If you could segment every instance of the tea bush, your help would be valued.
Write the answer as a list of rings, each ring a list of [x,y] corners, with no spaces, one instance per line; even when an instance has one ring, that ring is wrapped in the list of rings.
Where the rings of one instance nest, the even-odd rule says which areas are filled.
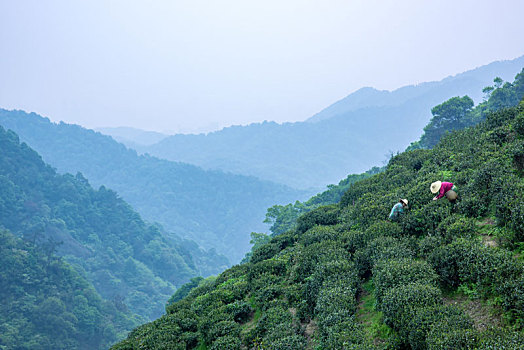
[[[473,323],[471,319],[460,310],[452,306],[437,305],[433,307],[423,307],[417,310],[414,315],[405,328],[401,330],[401,333],[405,342],[409,344],[413,350],[423,350],[427,349],[426,338],[429,332],[433,327],[434,325],[439,324],[440,330],[445,324],[448,330],[468,330],[473,328]]]
[[[385,259],[378,262],[373,269],[373,278],[375,289],[375,297],[378,309],[382,311],[382,301],[385,295],[393,288],[401,287],[410,283],[416,283],[424,285],[437,286],[438,277],[432,268],[425,261],[414,260],[410,258],[402,258],[400,259]]]
[[[300,234],[305,232],[311,228],[316,225],[336,225],[339,221],[339,205],[330,205],[315,209],[301,216],[297,220],[297,232]]]
[[[418,310],[424,307],[430,307],[442,304],[441,296],[441,292],[439,288],[429,284],[425,284],[416,282],[391,288],[386,290],[379,305],[384,315],[384,323],[398,331],[407,328],[410,322],[413,318]]]

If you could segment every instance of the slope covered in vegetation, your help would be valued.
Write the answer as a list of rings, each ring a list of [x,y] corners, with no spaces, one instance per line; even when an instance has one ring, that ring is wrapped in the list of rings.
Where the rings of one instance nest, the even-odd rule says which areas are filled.
[[[76,176],[57,174],[54,169],[44,163],[39,155],[24,143],[20,143],[17,135],[0,127],[0,225],[36,244],[46,244],[51,251],[55,251],[62,256],[93,284],[102,297],[109,300],[120,300],[129,306],[131,311],[148,319],[156,318],[162,314],[165,301],[175,292],[175,286],[180,286],[196,275],[221,272],[227,265],[227,259],[212,252],[202,251],[195,243],[173,238],[168,240],[160,227],[145,223],[137,213],[114,192],[104,187],[94,190],[79,172]],[[214,267],[204,271],[199,270],[198,266]]]
[[[249,232],[265,229],[263,222],[265,212],[268,207],[277,203],[285,203],[305,197],[305,193],[285,186],[249,177],[214,171],[205,171],[193,165],[172,162],[148,156],[138,156],[135,151],[126,148],[109,137],[78,126],[62,123],[56,124],[36,114],[19,111],[8,111],[0,109],[0,125],[17,133],[21,139],[40,154],[45,161],[61,173],[67,172],[73,174],[80,172],[96,187],[105,186],[115,191],[147,220],[162,224],[166,230],[186,239],[192,240],[206,249],[214,249],[220,254],[226,255],[231,263],[239,262],[249,248]],[[214,264],[200,266],[206,272],[217,268]]]
[[[516,75],[513,83],[505,82],[500,77],[494,78],[494,85],[483,88],[486,99],[473,108],[473,100],[468,96],[454,97],[432,108],[433,117],[425,128],[423,133],[419,140],[411,143],[407,150],[433,148],[443,135],[454,130],[460,130],[475,125],[484,120],[489,113],[508,107],[516,106],[524,96],[524,69]],[[329,185],[327,190],[302,203],[298,201],[293,204],[281,205],[276,205],[268,209],[265,222],[271,224],[271,230],[273,235],[282,233],[295,227],[297,219],[300,215],[320,206],[337,203],[352,184],[379,172],[384,169],[375,167],[365,173],[349,175],[337,185]]]
[[[227,270],[214,279],[203,280],[184,297],[168,306],[164,316],[133,331],[126,340],[114,346],[114,350],[167,348],[174,349],[421,349],[518,349],[524,347],[524,265],[522,254],[524,233],[524,101],[519,106],[492,113],[479,125],[448,134],[431,150],[421,149],[408,151],[393,157],[384,171],[351,185],[338,203],[317,208],[299,217],[294,228],[274,237],[253,251],[250,261]],[[448,301],[458,295],[465,295],[487,302],[500,314],[500,325],[493,327],[480,327],[472,313]],[[429,185],[436,180],[451,181],[458,187],[459,199],[455,204],[443,199],[433,202]],[[410,207],[396,223],[387,220],[390,209],[400,198],[409,198]],[[372,314],[365,322],[362,316],[363,309]]]
[[[143,322],[143,318],[132,315],[124,304],[103,300],[88,281],[64,261],[54,255],[49,245],[41,245],[37,246],[30,242],[22,240],[3,228],[0,232],[0,299],[0,349],[106,349],[114,342],[125,337],[129,330]]]

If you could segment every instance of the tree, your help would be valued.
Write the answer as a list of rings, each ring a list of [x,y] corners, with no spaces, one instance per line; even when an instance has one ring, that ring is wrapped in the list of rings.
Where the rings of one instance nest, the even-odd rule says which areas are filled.
[[[421,145],[426,148],[430,148],[436,145],[442,136],[447,132],[452,130],[465,128],[471,124],[470,120],[472,108],[474,104],[473,100],[467,95],[463,97],[454,97],[443,103],[434,107],[431,111],[433,116],[429,124],[424,129],[424,133],[421,139]]]

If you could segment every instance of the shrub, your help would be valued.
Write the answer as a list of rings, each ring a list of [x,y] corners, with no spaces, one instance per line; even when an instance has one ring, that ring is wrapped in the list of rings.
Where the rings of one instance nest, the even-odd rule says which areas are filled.
[[[353,314],[356,310],[356,296],[358,289],[358,283],[354,275],[346,278],[335,281],[327,280],[324,284],[318,295],[316,302],[315,312],[318,316],[319,319],[324,318],[328,315],[340,310],[348,310]]]
[[[355,183],[345,192],[340,201],[340,206],[343,207],[353,206],[364,194],[369,193],[375,193],[382,189],[384,180],[386,179],[385,173],[379,173],[369,178],[359,181]]]
[[[384,323],[396,330],[400,331],[407,327],[410,321],[412,320],[418,309],[425,307],[431,307],[441,304],[441,294],[440,289],[432,285],[424,284],[417,282],[391,288],[384,293],[380,307],[384,316]]]
[[[524,334],[520,332],[511,331],[506,329],[489,329],[481,334],[478,349],[524,349]]]
[[[497,286],[497,291],[501,296],[501,306],[507,311],[507,315],[510,317],[516,328],[522,329],[524,326],[524,273],[519,276],[520,277],[508,279]]]
[[[509,252],[501,249],[486,247],[477,241],[470,241],[463,239],[459,239],[450,244],[439,248],[429,256],[428,261],[440,276],[443,283],[448,286],[455,287],[463,283],[474,283],[491,289],[509,279],[515,278],[521,274],[521,268]]]
[[[192,289],[191,290],[188,295],[189,298],[195,298],[199,296],[203,295],[213,290],[214,288],[215,277],[209,277],[201,281],[200,281],[198,286]]]
[[[436,230],[437,236],[441,237],[445,244],[451,243],[455,238],[464,237],[473,237],[475,228],[474,220],[458,214],[454,214],[446,218],[441,221]]]
[[[273,258],[280,250],[278,244],[267,243],[263,245],[254,250],[250,259],[251,264],[256,264],[262,261]]]
[[[397,202],[400,198],[394,193],[381,192],[383,193],[366,193],[359,199],[351,209],[350,214],[348,218],[351,224],[361,228],[367,227],[379,219],[386,219],[388,216],[391,208],[391,204]]]
[[[272,330],[275,326],[280,324],[287,325],[291,328],[293,322],[292,315],[286,310],[279,306],[275,306],[277,307],[272,307],[265,310],[259,320],[255,328],[256,330],[256,334],[261,338],[268,332]]]
[[[511,108],[507,108],[497,111],[495,111],[487,115],[486,119],[484,123],[487,128],[492,129],[497,127],[502,126],[509,121],[513,120],[517,115],[519,111],[519,107],[515,107]]]
[[[228,324],[234,323],[232,316],[226,313],[217,310],[213,310],[212,312],[205,314],[205,317],[202,317],[198,325],[198,331],[202,336],[204,341],[209,344],[216,338],[221,336],[214,327],[218,324],[224,321]],[[213,335],[211,334],[213,329]]]
[[[513,122],[513,128],[520,136],[524,136],[524,112],[521,111],[515,118]]]
[[[495,216],[499,225],[502,226],[506,225],[515,231],[515,236],[512,243],[524,241],[524,182],[520,181],[518,177],[514,175],[507,174],[497,179],[498,187],[499,187],[497,191],[493,196]]]
[[[240,340],[236,337],[228,335],[217,338],[210,347],[209,349],[212,350],[237,350],[241,348],[241,344]]]
[[[375,289],[375,296],[378,310],[382,310],[382,303],[384,295],[391,289],[412,283],[416,283],[433,286],[437,284],[438,277],[430,265],[423,261],[419,261],[408,258],[400,259],[385,259],[378,262],[373,269],[373,278]]]
[[[352,314],[346,311],[338,311],[319,321],[320,349],[346,349],[350,348],[359,349],[362,347],[351,347],[353,346],[363,344],[365,343],[365,337],[361,325],[357,322]]]
[[[197,332],[197,315],[193,312],[189,310],[181,310],[171,315],[167,315],[168,319],[172,320],[180,327],[182,331],[187,332]]]
[[[401,258],[410,258],[414,256],[413,250],[409,246],[407,239],[400,240],[389,237],[380,237],[368,243],[370,244],[364,249],[356,252],[354,261],[356,268],[361,277],[367,276],[371,271],[374,265],[381,260]]]
[[[370,225],[365,231],[365,237],[371,237],[375,238],[380,237],[387,237],[385,236],[397,238],[403,236],[401,226],[397,223],[391,222],[384,220],[378,220]]]
[[[320,207],[309,212],[304,214],[297,219],[297,231],[300,235],[316,225],[334,225],[338,223],[339,209],[338,205],[334,204],[331,205]]]
[[[302,282],[313,273],[317,265],[325,261],[338,260],[349,260],[350,256],[348,252],[342,248],[340,243],[333,241],[326,241],[324,242],[314,243],[304,248],[300,249],[295,256],[294,264],[291,269],[291,278],[293,282]]]
[[[248,282],[250,284],[262,274],[270,274],[278,276],[283,276],[286,272],[286,262],[281,260],[272,259],[270,260],[266,260],[258,262],[252,265],[248,273]]]
[[[280,284],[272,284],[263,288],[257,289],[254,293],[255,300],[258,305],[263,305],[272,300],[278,298],[284,294],[284,287]]]
[[[369,237],[363,232],[355,230],[344,232],[340,235],[340,242],[342,242],[343,246],[346,250],[352,254],[359,250],[364,248],[370,241],[377,237]]]
[[[478,341],[480,336],[478,331],[474,329],[450,329],[444,324],[438,324],[431,329],[426,339],[427,349],[430,350],[454,350],[459,349],[470,350],[478,349]]]
[[[257,291],[265,288],[272,285],[279,285],[284,282],[284,277],[271,274],[267,273],[263,273],[251,282],[250,289],[251,291],[256,293]]]
[[[215,340],[221,337],[228,336],[234,337],[238,338],[240,334],[240,329],[237,323],[233,321],[229,320],[224,320],[212,325],[208,333],[203,335],[206,343],[211,343]]]
[[[416,209],[413,207],[408,214],[403,217],[400,221],[404,234],[418,237],[426,235],[434,235],[441,221],[450,216],[452,212],[453,205],[444,199],[433,201],[428,197],[428,203]],[[429,192],[429,185],[426,191]]]
[[[337,240],[339,234],[336,229],[332,226],[315,226],[306,232],[300,237],[299,242],[306,246],[316,243],[325,241],[329,240],[333,240],[333,241]]]
[[[434,250],[442,246],[442,239],[441,237],[431,236],[427,236],[422,239],[418,241],[417,254],[418,257],[425,258],[433,253]]]
[[[263,341],[265,349],[299,349],[304,348],[306,343],[304,338],[295,333],[300,329],[294,325],[284,324],[277,324],[264,336]]]
[[[347,288],[356,289],[359,280],[353,264],[346,260],[334,260],[325,262],[317,266],[314,273],[306,280],[306,284],[304,290],[304,298],[309,306],[311,314],[315,307],[319,291],[325,288],[330,288],[331,285],[340,284],[336,282],[340,281],[345,284]]]
[[[196,332],[186,332],[181,335],[180,339],[185,343],[185,345],[184,349],[193,348],[197,346],[199,341],[200,333]]]
[[[251,307],[250,306],[247,302],[243,301],[236,301],[233,303],[229,304],[225,306],[225,312],[233,316],[234,321],[242,323],[243,322],[247,321],[248,318],[252,311]]]
[[[226,270],[219,275],[218,276],[215,281],[216,286],[220,285],[229,280],[237,278],[241,278],[246,275],[247,272],[249,268],[249,264],[243,264],[241,265],[236,265]]]
[[[409,343],[413,350],[422,350],[427,348],[426,339],[427,335],[435,324],[442,323],[441,327],[442,329],[444,324],[448,330],[453,329],[470,329],[473,327],[473,323],[470,318],[457,308],[452,306],[438,305],[434,307],[425,307],[418,310],[401,333],[405,342]]]
[[[305,349],[307,344],[305,338],[296,334],[280,338],[279,337],[272,341],[267,345],[266,349],[271,350],[286,350]]]
[[[411,151],[402,153],[393,157],[390,161],[388,165],[391,166],[402,166],[412,171],[417,171],[421,169],[423,164],[427,163],[431,161],[432,152],[429,150],[421,149]]]

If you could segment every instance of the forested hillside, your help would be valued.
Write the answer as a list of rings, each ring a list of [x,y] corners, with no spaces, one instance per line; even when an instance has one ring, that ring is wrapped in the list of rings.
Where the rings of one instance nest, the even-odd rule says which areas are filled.
[[[37,245],[17,237],[8,231],[0,229],[0,306],[0,349],[106,349],[118,339],[123,339],[129,330],[141,323],[144,319],[131,314],[123,303],[103,300],[88,281],[74,269],[61,259],[52,254],[52,247],[48,245]]]
[[[271,205],[285,203],[306,197],[305,193],[285,186],[259,180],[255,178],[214,171],[205,171],[195,166],[163,160],[148,156],[138,156],[135,152],[116,142],[111,138],[79,126],[62,123],[56,124],[34,113],[28,114],[21,111],[0,110],[0,125],[15,131],[24,142],[41,154],[45,161],[62,173],[68,172],[74,174],[80,172],[96,187],[105,186],[115,191],[147,220],[161,223],[166,230],[186,239],[193,240],[206,249],[212,249],[227,256],[231,263],[239,262],[249,248],[249,232],[266,229],[263,222],[266,209]],[[222,264],[200,265],[205,276],[212,270],[216,272]]]
[[[404,150],[411,141],[418,139],[421,131],[431,118],[430,110],[433,106],[454,96],[470,95],[477,103],[482,99],[482,88],[490,84],[494,77],[499,76],[511,82],[524,65],[524,56],[513,61],[499,62],[435,82],[404,87],[391,92],[363,89],[330,106],[310,120],[303,122],[278,124],[274,122],[257,123],[246,126],[232,126],[213,133],[194,135],[173,135],[152,146],[139,148],[144,152],[166,159],[194,164],[209,169],[220,169],[240,174],[250,175],[288,185],[297,188],[314,188],[321,191],[328,184],[334,184],[351,173],[361,173],[387,160],[388,153]]]
[[[524,349],[524,101],[518,106],[490,113],[477,125],[445,135],[434,148],[407,151],[392,157],[384,171],[352,184],[338,203],[317,208],[299,217],[294,228],[274,237],[254,250],[249,262],[230,268],[217,277],[200,281],[184,298],[169,305],[164,316],[133,331],[126,340],[114,346],[115,350],[144,348],[199,349]],[[460,195],[454,204],[445,198],[434,201],[429,185],[437,180],[454,182]],[[386,220],[391,208],[400,198],[409,198],[409,207],[397,221]]]
[[[158,226],[145,223],[137,213],[114,192],[104,187],[94,190],[79,172],[76,176],[57,174],[54,169],[44,163],[39,155],[24,143],[20,143],[17,135],[0,127],[0,225],[36,245],[46,245],[46,249],[63,257],[91,282],[103,298],[110,300],[118,300],[129,306],[131,311],[146,318],[156,318],[162,313],[165,301],[174,293],[175,289],[196,275],[217,273],[227,266],[227,259],[214,253],[202,251],[195,243],[174,238],[168,239]],[[201,271],[200,266],[207,267]]]

